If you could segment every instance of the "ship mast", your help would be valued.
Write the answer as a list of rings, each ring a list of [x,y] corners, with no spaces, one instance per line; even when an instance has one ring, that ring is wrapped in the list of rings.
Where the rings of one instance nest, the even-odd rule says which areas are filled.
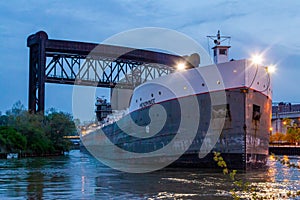
[[[228,58],[229,48],[231,47],[230,44],[231,37],[229,36],[221,36],[220,31],[219,29],[216,36],[207,36],[207,38],[214,42],[214,47],[212,47],[213,51],[213,55],[214,63],[217,64],[221,63],[228,62]],[[209,40],[208,43],[209,45]],[[209,50],[210,52],[210,49]]]

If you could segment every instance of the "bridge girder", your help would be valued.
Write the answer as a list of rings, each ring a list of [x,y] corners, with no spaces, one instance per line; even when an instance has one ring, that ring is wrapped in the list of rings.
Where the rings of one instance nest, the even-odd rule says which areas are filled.
[[[29,90],[28,109],[32,112],[44,112],[45,96],[45,83],[69,84],[74,85],[82,85],[98,87],[114,88],[117,84],[119,88],[133,88],[144,82],[173,72],[176,64],[180,62],[186,62],[189,69],[195,66],[188,63],[184,57],[164,53],[118,46],[70,41],[48,39],[47,33],[40,31],[35,34],[31,35],[27,38],[27,45],[30,49],[29,62]]]

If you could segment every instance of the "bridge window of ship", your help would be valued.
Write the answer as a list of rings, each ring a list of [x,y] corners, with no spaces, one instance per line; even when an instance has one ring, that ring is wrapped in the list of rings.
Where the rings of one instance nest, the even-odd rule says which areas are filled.
[[[219,49],[219,54],[222,55],[227,55],[227,53],[226,49]]]

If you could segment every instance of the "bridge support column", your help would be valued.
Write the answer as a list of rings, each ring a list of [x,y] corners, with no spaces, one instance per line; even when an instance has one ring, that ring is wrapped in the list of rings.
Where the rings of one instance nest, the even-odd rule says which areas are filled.
[[[27,45],[30,49],[29,62],[29,83],[28,110],[33,113],[39,112],[44,113],[45,99],[45,72],[46,58],[46,54],[45,47],[48,36],[45,32],[41,31],[29,36],[27,40]]]

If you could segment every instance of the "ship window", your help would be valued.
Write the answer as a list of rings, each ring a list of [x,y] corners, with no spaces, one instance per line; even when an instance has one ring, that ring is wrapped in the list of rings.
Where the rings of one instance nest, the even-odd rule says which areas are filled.
[[[142,101],[142,98],[140,98],[140,101]]]
[[[217,82],[217,84],[220,84],[221,83],[219,79]]]
[[[136,100],[136,104],[138,102],[137,98]]]
[[[226,49],[219,49],[219,54],[222,55],[227,55],[227,53]]]
[[[161,91],[159,91],[158,94],[161,95]]]
[[[202,84],[203,88],[205,85],[203,82]]]
[[[257,85],[259,85],[259,82],[257,82]]]
[[[152,92],[151,97],[153,97],[154,96]]]
[[[252,119],[255,120],[259,120],[261,116],[260,108],[261,107],[255,104],[253,104],[253,114]]]

